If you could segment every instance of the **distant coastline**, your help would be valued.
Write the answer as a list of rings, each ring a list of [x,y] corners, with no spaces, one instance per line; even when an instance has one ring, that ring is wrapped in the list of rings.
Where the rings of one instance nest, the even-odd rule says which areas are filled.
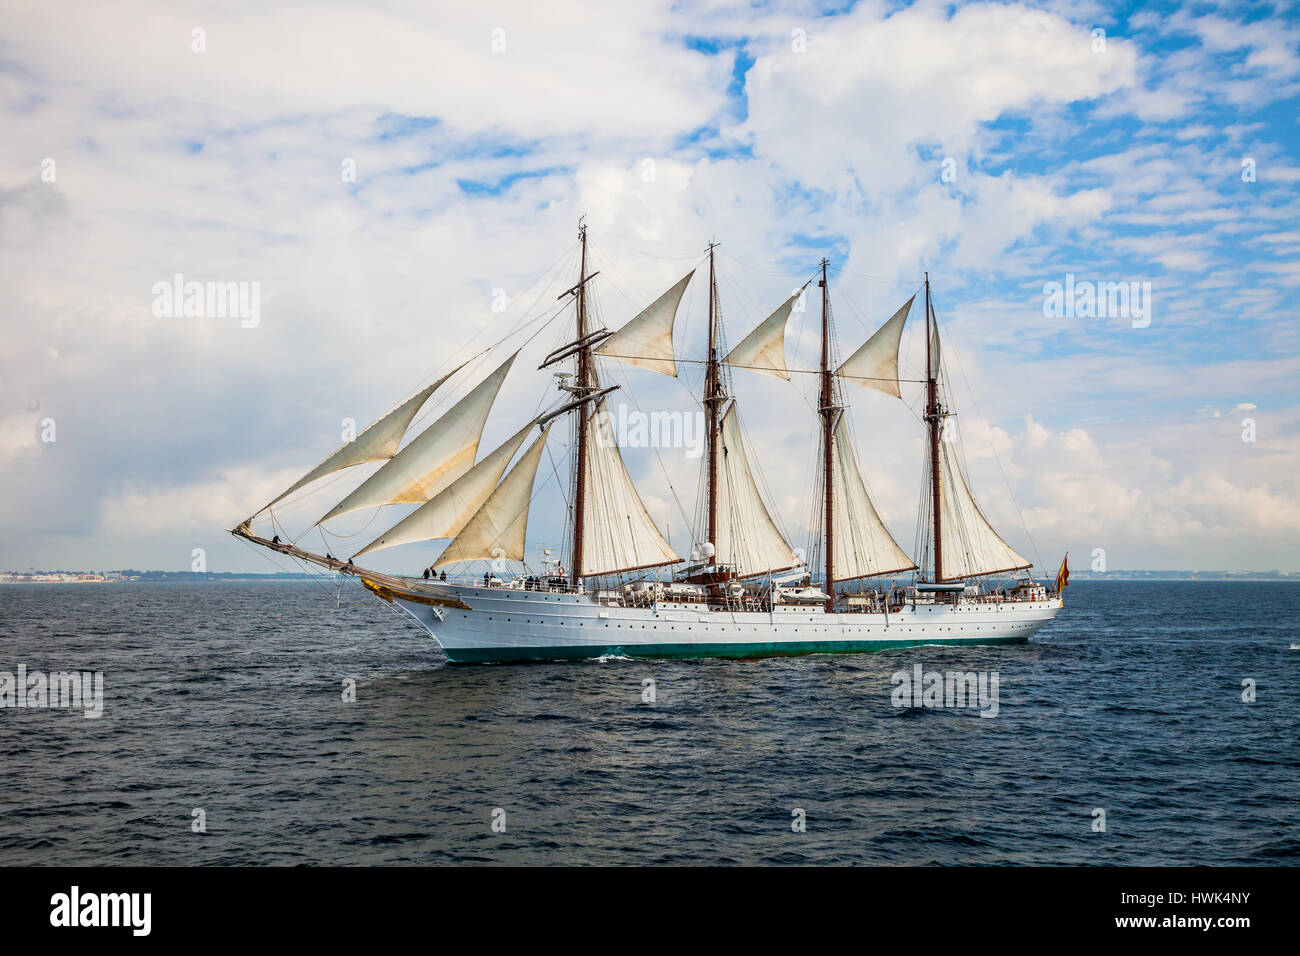
[[[163,582],[182,583],[287,582],[319,580],[320,574],[281,572],[226,572],[146,571],[128,569],[112,571],[57,571],[0,572],[0,584],[86,584]],[[1071,570],[1071,583],[1090,581],[1300,581],[1300,572],[1263,571],[1145,570],[1138,569],[1101,572]],[[1050,576],[1050,572],[1039,572],[1038,577]]]
[[[211,572],[122,570],[118,571],[54,571],[0,572],[0,584],[95,584],[164,582],[199,583],[265,582],[286,581],[317,581],[320,575],[286,572],[259,573],[255,572]]]
[[[1187,570],[1119,570],[1104,572],[1078,571],[1071,569],[1070,574],[1070,584],[1085,581],[1238,581],[1281,581],[1300,582],[1300,572],[1277,571]]]

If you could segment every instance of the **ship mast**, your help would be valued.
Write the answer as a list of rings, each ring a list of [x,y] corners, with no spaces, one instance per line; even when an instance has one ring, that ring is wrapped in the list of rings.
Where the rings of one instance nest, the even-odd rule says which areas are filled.
[[[941,523],[941,480],[939,459],[940,423],[943,416],[938,403],[937,368],[932,365],[933,351],[931,325],[932,311],[928,271],[925,278],[926,340],[926,365],[927,399],[924,415],[928,429],[930,461],[933,558],[933,583],[943,583]]]
[[[820,367],[821,386],[819,405],[819,413],[822,419],[823,470],[824,476],[824,533],[825,589],[827,594],[826,613],[834,611],[834,576],[833,557],[834,553],[833,500],[833,455],[834,413],[833,374],[830,368],[829,337],[829,308],[827,274],[828,259],[822,258],[822,276],[818,284],[822,290],[821,356]]]
[[[720,376],[720,364],[717,353],[717,328],[718,324],[717,291],[714,252],[717,242],[710,242],[708,246],[709,260],[708,354],[704,387],[703,402],[708,418],[708,428],[706,436],[707,469],[706,490],[707,514],[707,541],[712,544],[717,555],[717,487],[718,467],[717,453],[719,433],[719,410],[725,398],[722,390]]]
[[[588,467],[588,446],[589,428],[588,411],[584,403],[574,410],[574,432],[576,443],[573,538],[571,560],[571,583],[576,588],[581,582],[580,574],[583,564],[586,471]],[[579,238],[581,246],[580,276],[576,291],[576,340],[583,344],[587,336],[586,283],[587,244],[586,225],[579,222]],[[577,379],[574,391],[575,397],[582,398],[596,390],[596,385],[590,345],[585,343],[577,350]]]

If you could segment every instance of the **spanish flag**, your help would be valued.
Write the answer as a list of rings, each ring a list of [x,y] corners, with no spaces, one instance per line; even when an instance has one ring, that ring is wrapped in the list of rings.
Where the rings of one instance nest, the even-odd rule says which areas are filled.
[[[1061,593],[1068,584],[1069,577],[1069,573],[1067,564],[1068,560],[1068,552],[1062,562],[1056,578],[1056,588],[1057,593]]]

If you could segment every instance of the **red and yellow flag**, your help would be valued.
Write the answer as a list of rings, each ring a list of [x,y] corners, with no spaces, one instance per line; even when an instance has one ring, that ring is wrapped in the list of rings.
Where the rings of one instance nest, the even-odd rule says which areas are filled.
[[[1068,564],[1068,552],[1062,562],[1056,578],[1056,590],[1059,594],[1068,585],[1069,577]]]

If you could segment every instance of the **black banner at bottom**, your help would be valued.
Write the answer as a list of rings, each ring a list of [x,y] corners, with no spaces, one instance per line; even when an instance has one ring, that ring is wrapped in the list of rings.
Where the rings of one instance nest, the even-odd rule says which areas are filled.
[[[428,929],[429,925],[470,919],[497,940],[503,930],[535,935],[581,932],[585,938],[602,929],[655,935],[656,928],[691,920],[692,935],[749,936],[769,925],[817,938],[850,924],[856,939],[903,934],[920,944],[934,932],[941,947],[991,940],[1042,943],[1045,930],[1064,940],[1099,938],[1186,941],[1193,936],[1229,946],[1258,930],[1277,932],[1295,926],[1294,870],[1271,868],[1002,869],[998,868],[890,869],[550,869],[456,868],[452,869],[0,868],[0,912],[7,942],[35,936],[55,943],[61,935],[78,944],[242,940],[334,943]]]

